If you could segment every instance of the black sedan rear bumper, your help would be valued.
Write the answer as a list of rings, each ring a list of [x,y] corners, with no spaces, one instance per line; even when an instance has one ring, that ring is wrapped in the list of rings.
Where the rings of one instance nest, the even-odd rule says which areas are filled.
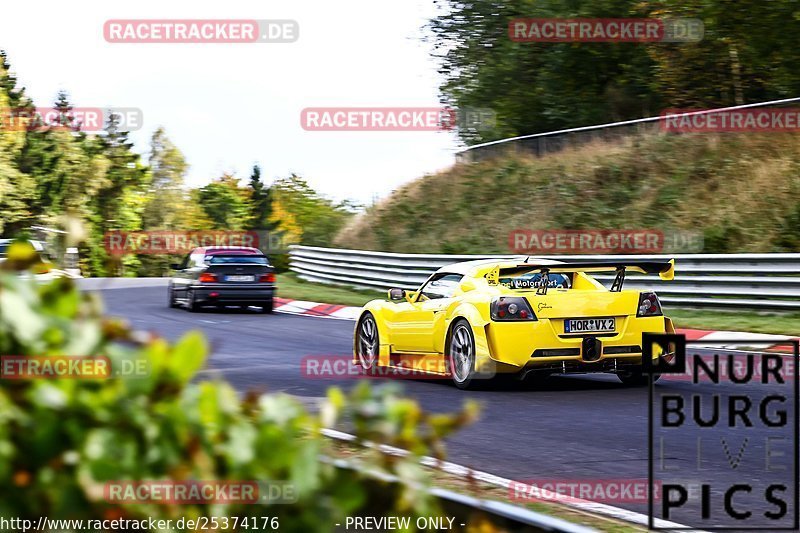
[[[199,287],[195,286],[191,290],[194,294],[195,302],[202,305],[260,305],[260,303],[272,301],[275,295],[276,289],[274,285],[267,285],[263,284],[253,285],[244,284],[232,286],[229,284],[205,284]]]

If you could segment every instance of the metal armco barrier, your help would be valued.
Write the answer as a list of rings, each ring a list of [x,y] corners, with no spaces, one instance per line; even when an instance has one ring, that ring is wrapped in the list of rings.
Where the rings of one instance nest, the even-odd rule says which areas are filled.
[[[676,255],[627,255],[605,256],[597,255],[545,256],[549,259],[568,261],[599,259],[629,260],[640,259],[674,258],[676,262],[676,280],[665,282],[656,276],[628,275],[625,282],[625,288],[656,290],[663,303],[678,307],[693,308],[697,307],[748,308],[755,310],[800,310],[800,253],[779,254],[698,254]],[[291,270],[307,281],[384,290],[394,287],[415,290],[432,273],[441,267],[456,262],[487,258],[525,257],[517,255],[453,255],[407,254],[301,246],[292,246],[290,250]],[[609,286],[614,275],[596,275],[597,279]]]
[[[497,501],[480,499],[440,488],[432,488],[428,491],[438,502],[443,512],[454,519],[452,531],[470,531],[479,530],[511,533],[518,532],[543,533],[599,533],[596,529],[533,511],[523,507]],[[368,472],[363,481],[367,486],[369,495],[389,494],[396,499],[401,497],[399,492],[402,487],[401,481],[395,476],[386,473]],[[344,460],[321,457],[321,461],[344,471],[358,470],[353,464]],[[424,530],[417,520],[411,522],[412,530]],[[389,510],[373,506],[374,511],[385,512]],[[346,530],[347,526],[337,528],[337,532]]]

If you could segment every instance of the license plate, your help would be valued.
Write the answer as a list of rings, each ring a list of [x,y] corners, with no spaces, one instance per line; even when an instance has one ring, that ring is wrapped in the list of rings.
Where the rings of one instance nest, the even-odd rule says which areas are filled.
[[[565,333],[604,332],[615,332],[615,318],[596,318],[594,319],[566,319],[564,325],[565,329]]]
[[[225,277],[225,281],[240,282],[253,282],[255,278],[253,275],[229,275]]]

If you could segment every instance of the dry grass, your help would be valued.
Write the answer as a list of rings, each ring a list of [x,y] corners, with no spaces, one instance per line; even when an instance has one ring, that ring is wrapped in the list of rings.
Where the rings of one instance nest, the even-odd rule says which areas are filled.
[[[352,222],[337,236],[336,246],[404,252],[451,253],[509,253],[508,235],[513,229],[656,228],[671,230],[700,230],[706,235],[706,252],[751,252],[800,251],[800,200],[800,138],[790,133],[764,133],[755,135],[736,134],[654,135],[630,139],[614,144],[598,142],[539,158],[513,154],[474,164],[458,164],[443,172],[423,177],[405,185]]]

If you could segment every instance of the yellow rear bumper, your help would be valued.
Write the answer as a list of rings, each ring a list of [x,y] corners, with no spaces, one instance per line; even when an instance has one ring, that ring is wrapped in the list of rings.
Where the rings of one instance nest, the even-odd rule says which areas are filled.
[[[616,331],[612,333],[582,334],[564,334],[563,319],[553,319],[528,322],[489,322],[484,328],[489,350],[489,357],[496,362],[520,368],[540,365],[547,366],[564,361],[573,361],[579,363],[596,363],[610,359],[623,360],[628,363],[641,363],[642,345],[642,336],[644,332],[658,333],[673,332],[671,321],[663,316],[650,317],[618,316],[616,320]],[[593,336],[599,340],[601,348],[599,355],[590,359],[585,357],[583,341],[585,336]],[[654,357],[661,355],[654,350]]]

